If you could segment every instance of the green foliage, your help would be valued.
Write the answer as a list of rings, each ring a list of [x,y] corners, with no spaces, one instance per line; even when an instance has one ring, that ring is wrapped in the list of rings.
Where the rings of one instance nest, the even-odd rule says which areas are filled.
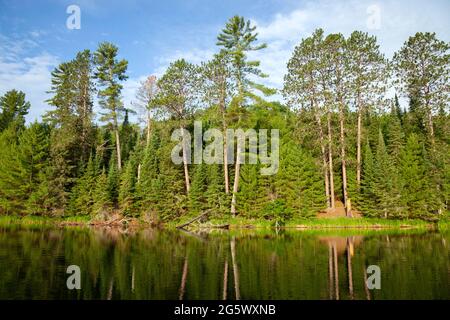
[[[229,217],[231,197],[236,196],[237,213],[244,218],[265,218],[279,226],[291,220],[313,217],[326,206],[325,187],[331,168],[334,175],[335,200],[343,200],[343,178],[342,159],[344,152],[349,194],[354,208],[366,216],[382,218],[401,218],[442,219],[447,215],[450,196],[448,86],[448,45],[429,33],[419,33],[409,39],[394,58],[394,67],[404,95],[409,98],[409,108],[402,110],[397,96],[389,112],[380,101],[389,70],[374,37],[356,31],[347,39],[340,34],[325,35],[320,28],[297,46],[289,63],[283,94],[289,103],[267,102],[258,94],[269,95],[274,91],[252,81],[264,76],[257,61],[248,61],[250,53],[264,48],[265,44],[257,44],[256,28],[242,17],[236,16],[230,19],[217,39],[221,50],[211,61],[197,66],[184,60],[173,61],[158,82],[153,76],[142,96],[147,118],[147,129],[132,123],[121,101],[122,81],[126,80],[127,60],[117,60],[118,48],[111,43],[101,43],[93,55],[87,50],[78,53],[73,60],[61,64],[53,71],[49,103],[54,108],[44,116],[44,123],[23,124],[30,105],[21,91],[12,90],[0,98],[0,214],[106,217],[112,212],[134,217],[149,216],[167,222],[210,209],[215,218]],[[192,130],[194,120],[203,120],[203,128],[234,128],[280,130],[278,171],[273,175],[263,175],[261,170],[268,166],[259,159],[255,164],[229,165],[229,181],[239,187],[237,193],[225,193],[224,168],[222,164],[188,164],[187,169],[172,162],[171,153],[176,143],[171,138],[172,131],[181,127]],[[105,125],[94,124],[93,95],[97,91]],[[357,161],[358,142],[363,141],[362,161]],[[361,185],[355,180],[360,163],[362,167]],[[185,182],[187,177],[192,185],[188,194]],[[419,70],[420,63],[426,63],[426,70]]]
[[[266,205],[263,209],[263,214],[264,218],[271,220],[274,226],[278,227],[280,226],[284,226],[288,220],[292,219],[293,215],[293,208],[287,206],[284,200],[280,199],[276,199]]]
[[[418,138],[415,134],[411,134],[408,138],[404,149],[400,156],[400,164],[399,169],[401,173],[402,185],[403,185],[401,201],[407,210],[406,214],[410,217],[417,216],[424,216],[429,213],[428,202],[430,188],[428,175],[425,164],[423,144],[419,142]]]
[[[25,115],[27,115],[30,107],[30,103],[25,101],[25,94],[21,91],[14,90],[10,90],[3,95],[0,99],[0,133],[6,129],[11,126],[15,126],[16,131],[24,127],[25,121]]]

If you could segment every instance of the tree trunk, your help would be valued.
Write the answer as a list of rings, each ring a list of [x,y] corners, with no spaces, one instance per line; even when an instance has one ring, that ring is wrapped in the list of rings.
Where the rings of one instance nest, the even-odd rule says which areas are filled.
[[[361,182],[361,141],[362,119],[361,108],[360,106],[358,110],[357,129],[357,185],[358,189],[359,189]]]
[[[115,121],[116,123],[115,128],[116,144],[117,156],[118,168],[119,172],[121,169],[121,153],[120,138],[119,131],[117,125],[117,120]]]
[[[183,126],[180,126],[180,128],[182,132],[182,144],[183,162],[184,168],[185,180],[186,192],[189,193],[190,191],[190,183],[188,166],[187,159],[187,153],[186,146],[184,142],[185,137],[184,136],[184,130]]]
[[[434,132],[433,120],[431,110],[428,110],[428,123],[430,135],[432,146],[434,150],[435,143]]]
[[[347,238],[347,262],[348,276],[349,290],[350,298],[354,300],[353,282],[352,263],[353,242],[351,239],[352,238]]]
[[[329,111],[327,117],[328,140],[328,153],[329,177],[330,181],[329,185],[330,189],[330,202],[331,208],[335,209],[335,203],[334,182],[333,163],[332,146],[332,142],[331,121],[331,114]]]
[[[333,243],[333,253],[334,271],[335,289],[335,299],[338,300],[339,300],[339,286],[338,263],[337,250],[336,243]]]
[[[142,166],[141,163],[138,164],[137,175],[137,183],[141,182],[140,181],[141,173]]]
[[[147,115],[147,133],[146,146],[148,150],[148,148],[150,143],[151,127],[150,128],[151,120],[150,113],[148,110]]]
[[[329,299],[332,300],[333,298],[334,280],[333,260],[333,250],[331,244],[332,243],[328,243],[329,250],[328,263],[329,281]]]
[[[239,275],[237,263],[236,258],[235,245],[236,247],[235,238],[236,237],[233,237],[230,244],[231,249],[232,261],[234,278],[235,290],[236,300],[240,300],[240,296],[239,279]]]
[[[342,173],[342,184],[345,210],[346,212],[346,216],[351,217],[351,213],[348,209],[348,205],[347,176],[346,169],[345,148],[345,133],[344,124],[345,120],[344,113],[344,107],[342,102],[341,102],[339,115],[340,117],[340,137],[341,151]]]
[[[236,200],[237,195],[239,182],[240,172],[240,163],[239,159],[240,157],[240,149],[238,145],[236,155],[235,174],[234,181],[232,198],[231,209],[231,213],[234,218],[236,215],[236,204],[237,198]]]
[[[327,164],[327,157],[325,147],[324,135],[321,122],[320,116],[316,111],[316,116],[315,114],[317,124],[319,131],[319,135],[321,151],[323,163],[323,167],[322,169],[324,176],[325,186],[325,190],[327,201],[327,207],[329,208],[331,207],[331,203],[329,187],[328,171]]]
[[[225,189],[225,193],[228,194],[229,194],[229,183],[228,164],[228,154],[226,128],[226,123],[224,117],[223,119],[223,140],[224,146],[223,150],[224,164],[224,169]]]
[[[183,267],[182,277],[179,292],[179,300],[183,300],[185,291],[187,277],[188,269],[188,260],[187,255],[186,255]]]
[[[227,292],[228,274],[228,258],[226,258],[224,268],[223,288],[223,300],[226,300],[227,298]]]

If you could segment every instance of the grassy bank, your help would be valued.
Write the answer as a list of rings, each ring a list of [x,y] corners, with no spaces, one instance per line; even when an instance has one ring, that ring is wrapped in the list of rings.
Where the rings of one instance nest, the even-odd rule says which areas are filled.
[[[288,229],[376,229],[431,229],[448,230],[450,227],[450,219],[442,220],[436,223],[416,219],[394,220],[375,218],[350,218],[340,217],[338,218],[325,218],[295,219],[287,221],[282,227]],[[0,226],[15,225],[38,226],[65,225],[63,226],[80,225],[89,225],[91,221],[89,216],[76,216],[60,218],[56,217],[26,216],[0,216]],[[262,219],[252,219],[240,217],[233,218],[213,218],[204,223],[200,224],[200,227],[205,228],[223,225],[229,225],[229,229],[249,229],[253,228],[264,229],[270,229],[276,226],[273,221]],[[194,217],[191,216],[187,217],[183,217],[175,221],[171,221],[164,224],[167,229],[173,229],[177,226],[186,222]],[[144,226],[149,225],[138,219],[135,221]]]
[[[450,219],[443,220],[436,223],[415,219],[396,220],[373,218],[322,218],[300,219],[295,219],[287,221],[282,227],[288,229],[361,229],[407,229],[409,228],[424,229],[438,228],[440,230],[447,230],[450,225]],[[268,229],[276,226],[273,221],[262,219],[252,219],[237,217],[227,219],[219,218],[215,218],[208,221],[204,226],[213,225],[222,225],[229,224],[230,228],[264,228]],[[171,228],[189,221],[187,217],[175,222],[169,222],[167,225]]]
[[[90,217],[88,216],[77,216],[60,218],[58,217],[34,216],[10,216],[0,215],[0,226],[14,225],[35,226],[43,226],[60,225],[64,223],[71,223],[83,225],[89,223]]]

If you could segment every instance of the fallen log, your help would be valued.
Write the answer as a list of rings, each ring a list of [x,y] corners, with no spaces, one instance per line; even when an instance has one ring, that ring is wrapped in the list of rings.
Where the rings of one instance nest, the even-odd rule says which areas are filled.
[[[185,227],[202,218],[208,215],[211,210],[210,208],[209,210],[207,210],[198,216],[183,224],[176,227],[177,229],[181,229]]]

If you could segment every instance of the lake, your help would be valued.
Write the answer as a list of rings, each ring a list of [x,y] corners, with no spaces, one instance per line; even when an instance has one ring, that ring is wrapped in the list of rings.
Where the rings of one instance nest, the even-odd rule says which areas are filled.
[[[0,227],[0,299],[232,299],[450,299],[449,232],[440,233],[436,231],[331,231],[265,230],[215,231],[199,233],[150,229],[136,231],[116,229],[76,227],[60,228],[42,227],[34,228],[10,227]],[[66,272],[68,265],[78,265],[81,271],[81,290],[67,290],[66,281],[69,276]],[[380,289],[368,289],[366,279],[372,275],[366,269],[372,265],[378,266],[381,273]]]

